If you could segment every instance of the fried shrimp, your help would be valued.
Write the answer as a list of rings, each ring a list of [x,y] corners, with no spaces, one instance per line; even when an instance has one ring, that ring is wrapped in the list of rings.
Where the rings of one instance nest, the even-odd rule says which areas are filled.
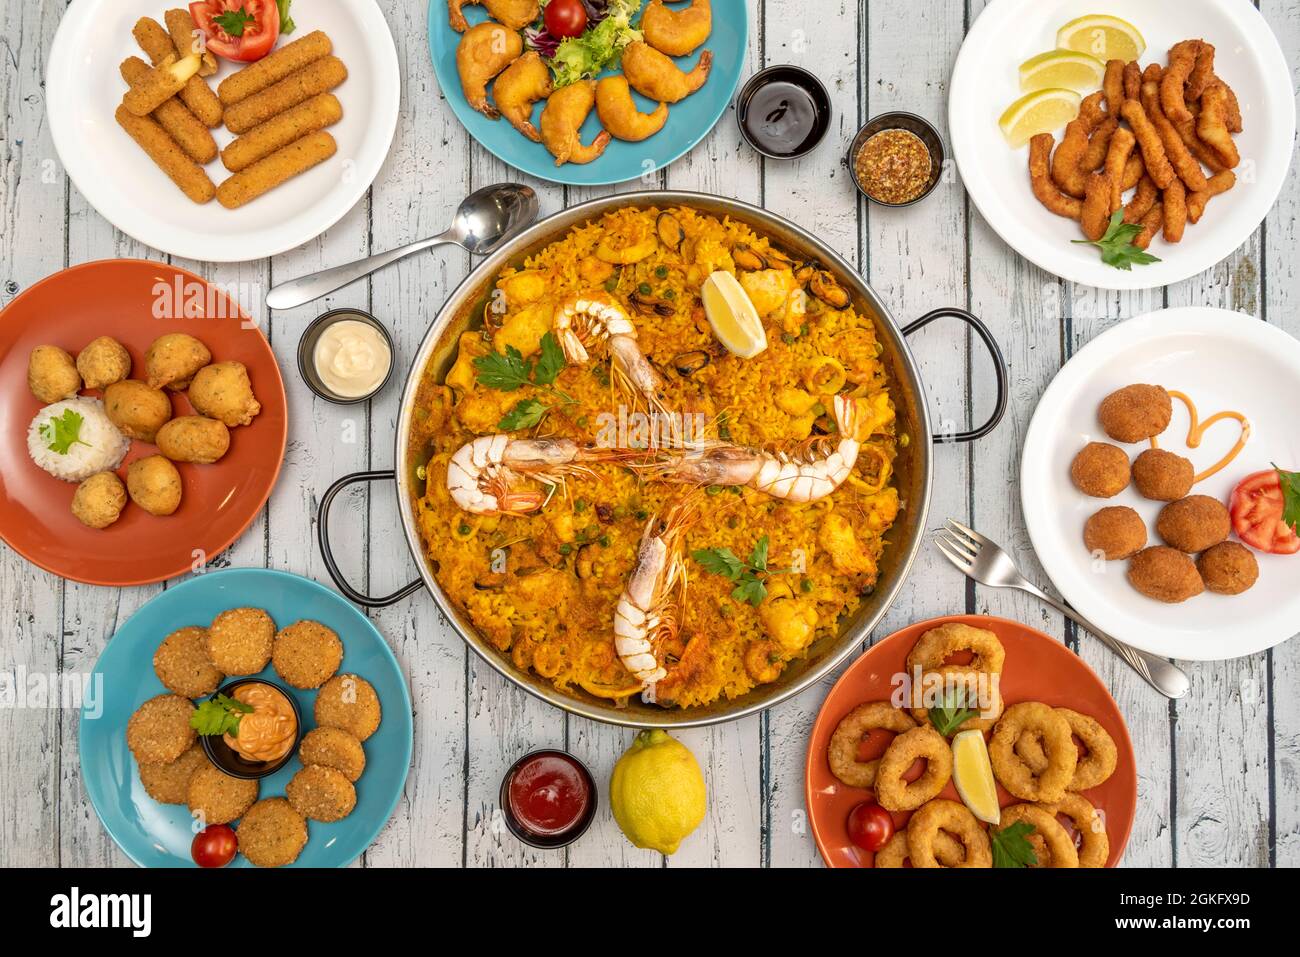
[[[534,103],[551,95],[553,87],[550,70],[536,51],[529,50],[508,66],[496,79],[493,86],[492,94],[496,107],[507,121],[529,139],[535,142],[541,142],[541,136],[531,120]]]
[[[695,67],[688,72],[683,72],[672,59],[643,41],[637,41],[628,45],[623,52],[622,66],[626,77],[633,89],[652,100],[670,103],[675,103],[701,88],[706,81],[711,68],[712,54],[707,49],[702,53]]]
[[[560,166],[568,162],[585,165],[602,155],[611,138],[610,133],[603,129],[588,146],[581,143],[580,128],[596,102],[596,81],[588,79],[578,81],[553,92],[547,100],[540,117],[541,141],[555,158],[555,165]]]
[[[684,56],[690,54],[707,39],[711,31],[711,0],[693,0],[686,8],[675,10],[667,7],[662,0],[652,0],[644,9],[640,24],[640,28],[649,44],[657,50],[670,56]]]
[[[1000,829],[1004,829],[1018,822],[1023,822],[1032,826],[1034,830],[1029,837],[1037,858],[1036,867],[1067,868],[1077,868],[1080,862],[1074,843],[1069,833],[1050,810],[1038,804],[1018,804],[1003,809]]]
[[[1075,771],[1067,787],[1069,791],[1084,791],[1104,783],[1113,773],[1117,765],[1118,751],[1113,739],[1101,724],[1091,717],[1066,708],[1055,708],[1055,712],[1066,720],[1073,736],[1083,743],[1086,752],[1077,759]],[[1015,752],[1033,773],[1040,775],[1050,764],[1043,749],[1041,735],[1034,732],[1026,732],[1015,741]]]
[[[907,656],[906,662],[909,672],[917,667],[928,671],[944,665],[949,657],[960,652],[970,652],[973,656],[971,662],[961,667],[992,673],[1001,673],[1005,660],[1005,650],[996,634],[986,629],[978,628],[959,622],[947,622],[923,633]]]
[[[931,727],[917,727],[898,735],[890,744],[882,756],[876,771],[875,792],[881,806],[892,811],[905,811],[917,808],[936,797],[951,780],[953,760],[951,749],[946,739]],[[921,776],[910,783],[903,777],[919,757],[925,759],[926,767]]]
[[[1051,805],[1036,805],[1056,818],[1060,814],[1069,819],[1079,837],[1077,852],[1078,866],[1084,868],[1105,868],[1109,855],[1109,842],[1103,816],[1086,798],[1076,793],[1067,793],[1061,800]]]
[[[1232,169],[1240,163],[1240,155],[1231,134],[1228,118],[1229,106],[1229,90],[1221,81],[1216,81],[1206,88],[1201,98],[1201,110],[1196,119],[1196,132],[1199,138],[1211,148],[1225,167]]]
[[[874,868],[902,868],[911,862],[910,847],[906,830],[898,830],[882,848],[875,853],[873,864]],[[932,842],[933,854],[941,867],[961,867],[965,857],[965,848],[959,841],[947,832],[942,829],[935,831]]]
[[[1049,175],[1049,161],[1054,140],[1051,133],[1040,133],[1031,138],[1029,154],[1029,171],[1033,193],[1043,206],[1055,215],[1078,220],[1081,214],[1082,204],[1079,199],[1062,193]]]
[[[944,799],[936,799],[920,807],[908,821],[907,830],[908,850],[913,866],[917,868],[932,868],[944,866],[975,868],[992,867],[992,856],[988,835],[971,812],[961,803]],[[941,844],[938,835],[942,833],[963,845],[964,855],[960,863],[948,865],[940,861],[939,854],[945,853],[946,842]]]
[[[523,42],[519,33],[493,21],[486,21],[465,31],[457,47],[456,58],[457,67],[464,94],[471,107],[493,120],[501,114],[487,98],[487,83],[503,71],[523,53]]]
[[[1161,139],[1141,103],[1134,100],[1127,100],[1121,109],[1121,115],[1129,124],[1141,150],[1147,173],[1160,189],[1165,189],[1175,176],[1175,172],[1167,156]]]
[[[448,0],[449,23],[452,28],[459,32],[463,33],[470,29],[462,11],[463,6],[482,4],[486,9],[489,15],[513,31],[520,30],[537,20],[539,13],[539,0]]]
[[[1021,702],[1007,708],[995,728],[989,747],[990,758],[995,776],[1007,791],[1023,800],[1048,803],[1059,800],[1072,780],[1078,760],[1078,751],[1072,739],[1070,726],[1066,719],[1049,706],[1040,702]],[[1014,744],[1026,730],[1039,733],[1048,765],[1036,775],[1014,751]]]
[[[596,89],[596,109],[602,125],[616,138],[627,141],[641,141],[658,132],[667,121],[669,109],[667,103],[661,101],[651,113],[639,113],[630,92],[630,87],[626,77],[616,74],[599,79]]]
[[[858,705],[841,720],[832,735],[827,754],[830,770],[841,782],[851,787],[870,788],[874,785],[881,759],[858,761],[858,747],[870,731],[880,729],[901,734],[915,728],[915,722],[904,712],[893,707],[889,702],[877,701]]]

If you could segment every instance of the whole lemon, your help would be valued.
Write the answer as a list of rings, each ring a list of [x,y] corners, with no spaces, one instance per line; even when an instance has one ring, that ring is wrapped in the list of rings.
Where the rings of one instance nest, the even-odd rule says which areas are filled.
[[[698,827],[704,817],[706,808],[706,785],[698,762],[689,749],[664,731],[656,729],[640,732],[615,766],[610,779],[610,801],[614,818],[625,835],[633,845],[670,855],[676,852],[682,840]]]

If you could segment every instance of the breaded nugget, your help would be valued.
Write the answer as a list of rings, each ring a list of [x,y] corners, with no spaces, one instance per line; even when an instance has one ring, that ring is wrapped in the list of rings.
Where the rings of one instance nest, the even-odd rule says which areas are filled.
[[[76,361],[76,368],[86,389],[102,389],[109,385],[127,378],[130,374],[132,363],[129,353],[118,341],[108,336],[99,336],[79,352]]]
[[[1175,176],[1175,172],[1169,161],[1158,133],[1146,113],[1140,101],[1126,100],[1121,109],[1121,115],[1129,124],[1140,148],[1147,173],[1160,189],[1165,189]]]
[[[277,797],[259,801],[246,811],[237,828],[238,850],[254,865],[260,867],[284,866],[295,862],[308,838],[306,819],[284,798]]]
[[[1146,526],[1136,511],[1128,506],[1112,506],[1103,508],[1088,518],[1085,524],[1083,535],[1085,546],[1093,555],[1100,553],[1106,560],[1119,560],[1129,558],[1145,547],[1148,538]]]
[[[1194,468],[1191,462],[1184,457],[1165,450],[1152,448],[1141,452],[1132,463],[1132,478],[1139,493],[1147,499],[1169,502],[1181,499],[1189,493],[1194,479]]]
[[[88,527],[98,529],[106,528],[116,522],[127,502],[127,492],[119,476],[113,471],[103,471],[90,476],[79,484],[74,494],[71,508],[75,517]]]
[[[293,808],[309,819],[325,822],[331,822],[343,819],[354,809],[356,802],[356,793],[354,785],[342,772],[334,768],[320,765],[307,765],[297,772],[286,786],[286,796]]]
[[[1158,435],[1168,427],[1172,414],[1172,401],[1167,391],[1161,386],[1146,384],[1133,384],[1114,391],[1104,398],[1098,409],[1098,418],[1107,435],[1119,442],[1130,443],[1142,441]]]
[[[1112,136],[1104,164],[1104,174],[1110,182],[1110,194],[1108,216],[1122,207],[1124,189],[1123,185],[1124,171],[1136,143],[1135,137],[1127,128],[1120,128]]]
[[[278,674],[290,685],[304,689],[317,688],[335,674],[342,660],[343,646],[337,634],[325,625],[311,620],[302,620],[283,628],[275,637],[272,656],[272,664]]]
[[[188,156],[179,144],[151,117],[135,116],[123,106],[119,106],[115,114],[116,121],[189,199],[198,204],[205,204],[215,196],[216,189],[204,170]]]
[[[1181,179],[1175,178],[1164,191],[1162,195],[1163,209],[1163,238],[1170,243],[1180,242],[1183,236],[1187,220],[1186,189]]]
[[[1111,176],[1103,173],[1092,173],[1087,176],[1084,201],[1081,208],[1080,225],[1085,236],[1092,241],[1100,240],[1106,234],[1111,214],[1111,201],[1115,190],[1112,186]]]
[[[30,391],[41,402],[47,404],[76,396],[82,387],[81,375],[71,355],[58,346],[43,344],[33,349],[29,356],[27,380]]]
[[[310,169],[333,156],[338,148],[336,142],[329,132],[318,131],[308,134],[234,174],[218,186],[217,199],[225,208],[232,209],[242,206],[288,180]]]
[[[171,136],[190,158],[200,165],[210,162],[217,154],[216,142],[208,128],[189,111],[179,99],[170,98],[153,111],[152,116],[167,133]],[[142,80],[151,68],[142,60],[134,56],[121,63],[120,72],[127,84],[134,84]]]
[[[1228,89],[1221,81],[1216,81],[1206,88],[1201,98],[1201,109],[1196,119],[1196,135],[1213,150],[1224,166],[1230,169],[1236,167],[1240,161],[1240,155],[1230,132],[1227,116],[1229,108]]]
[[[193,115],[209,128],[215,128],[222,123],[222,107],[221,102],[203,79],[195,73],[177,95]],[[151,18],[145,17],[137,21],[132,34],[155,68],[169,56],[176,56],[175,47],[170,36],[163,26]]]
[[[261,124],[235,140],[222,151],[222,162],[230,172],[238,172],[309,134],[338,122],[342,116],[341,104],[333,94],[323,93]]]
[[[207,652],[207,629],[197,626],[185,626],[169,634],[160,645],[153,656],[153,667],[160,681],[173,693],[192,699],[215,693],[225,675],[210,662]]]
[[[128,467],[126,487],[132,501],[150,514],[161,517],[173,514],[181,503],[183,491],[179,473],[171,461],[161,455],[153,455],[133,461]]]
[[[1153,181],[1144,173],[1138,184],[1134,195],[1126,206],[1123,221],[1128,224],[1138,224],[1150,211],[1155,204],[1160,194]]]
[[[108,385],[104,391],[105,414],[124,435],[150,443],[154,442],[157,432],[172,416],[171,400],[161,391],[138,380],[127,379]]]
[[[254,395],[246,367],[239,361],[223,361],[206,366],[197,372],[187,390],[187,397],[197,412],[210,418],[218,419],[231,428],[241,425],[248,425],[261,410],[261,406]]]
[[[318,726],[343,728],[363,742],[372,735],[379,726],[382,714],[379,698],[371,685],[364,679],[354,674],[340,674],[330,679],[318,692],[314,709],[314,716]]]
[[[170,421],[157,432],[156,443],[161,453],[172,461],[202,464],[212,464],[220,460],[227,452],[230,442],[229,429],[222,421],[201,416],[181,416]]]
[[[1211,198],[1232,189],[1236,182],[1236,175],[1230,170],[1222,170],[1209,177],[1206,190],[1193,193],[1187,197],[1187,217],[1193,223],[1198,222],[1204,212],[1206,206]]]
[[[159,337],[152,342],[144,357],[148,385],[156,389],[166,388],[171,391],[184,391],[189,385],[195,373],[210,363],[212,358],[211,353],[201,340],[184,333],[168,333]]]
[[[267,612],[258,608],[242,607],[223,611],[214,618],[208,629],[207,654],[213,665],[228,675],[247,675],[261,672],[270,660],[275,632],[275,624]]]
[[[210,763],[206,766],[198,768],[190,779],[186,802],[190,810],[204,825],[225,824],[238,819],[257,801],[260,783],[256,780],[231,777]]]
[[[187,698],[172,694],[163,694],[145,701],[127,720],[126,742],[139,764],[164,764],[174,762],[195,742],[196,732],[190,725],[190,717],[194,709],[192,704]]]
[[[1124,490],[1130,482],[1130,468],[1128,456],[1118,447],[1106,443],[1090,442],[1074,458],[1071,465],[1071,477],[1077,488],[1085,494],[1094,497],[1109,498]]]
[[[366,761],[364,749],[361,743],[353,734],[341,728],[320,727],[312,730],[302,739],[299,750],[299,757],[304,765],[319,765],[336,769],[354,784],[364,771]]]
[[[1195,553],[1203,551],[1226,540],[1231,530],[1231,519],[1227,508],[1217,499],[1204,495],[1192,495],[1163,506],[1157,518],[1156,527],[1158,533],[1167,544],[1186,553]]]
[[[169,55],[156,65],[137,77],[123,97],[122,104],[133,115],[142,117],[152,113],[182,90],[190,78],[196,75],[200,60],[196,55],[177,59],[174,55]]]
[[[1200,594],[1205,588],[1195,565],[1189,557],[1176,549],[1160,546],[1153,546],[1144,549],[1136,554],[1131,561],[1127,574],[1129,581],[1136,590],[1148,597],[1167,603],[1178,603]]]
[[[1080,218],[1082,204],[1079,199],[1061,193],[1049,176],[1049,160],[1054,140],[1051,133],[1040,133],[1031,138],[1029,153],[1029,170],[1032,189],[1035,196],[1048,210],[1056,215],[1077,220]]]
[[[317,30],[293,41],[224,79],[218,86],[217,94],[226,106],[231,106],[295,73],[332,52],[332,43],[326,34]]]
[[[1257,580],[1259,571],[1257,561],[1253,553],[1239,542],[1224,541],[1206,550],[1197,560],[1197,568],[1207,589],[1212,592],[1228,595],[1237,595],[1251,588]]]
[[[143,764],[138,766],[140,779],[147,793],[156,801],[166,804],[185,805],[188,800],[189,783],[196,771],[211,764],[201,746],[196,742],[174,761],[166,764]]]
[[[315,96],[332,90],[347,79],[347,67],[335,56],[327,55],[266,88],[227,108],[224,118],[227,128],[236,135],[247,133],[257,126]]]

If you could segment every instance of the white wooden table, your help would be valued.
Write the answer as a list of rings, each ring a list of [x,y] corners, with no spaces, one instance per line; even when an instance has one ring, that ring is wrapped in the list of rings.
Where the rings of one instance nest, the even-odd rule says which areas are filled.
[[[906,4],[844,0],[750,0],[751,33],[745,75],[767,64],[791,62],[815,69],[831,90],[836,114],[828,139],[811,157],[795,163],[765,162],[740,141],[732,110],[689,156],[657,175],[654,185],[722,194],[765,206],[815,232],[857,265],[902,322],[941,304],[967,307],[988,321],[1006,353],[1011,375],[1011,409],[994,435],[973,445],[937,447],[933,516],[957,516],[1015,550],[1035,576],[1016,489],[1021,438],[1041,391],[1072,352],[1117,321],[1165,305],[1208,304],[1241,310],[1300,334],[1297,226],[1300,186],[1293,167],[1280,201],[1251,240],[1218,267],[1180,285],[1138,294],[1107,293],[1062,282],[1019,259],[987,228],[954,178],[923,203],[901,212],[870,207],[858,199],[840,159],[861,121],[888,108],[904,108],[944,123],[947,79],[965,30],[982,1],[920,0]],[[361,863],[367,866],[810,865],[819,860],[804,819],[803,768],[807,734],[829,682],[759,717],[681,735],[706,769],[710,813],[672,859],[631,848],[607,814],[568,852],[531,851],[492,820],[499,779],[511,761],[535,746],[566,746],[605,779],[632,733],[567,716],[512,688],[472,655],[422,594],[372,616],[407,670],[416,712],[415,755],[403,800]],[[1139,810],[1125,865],[1300,865],[1300,640],[1248,659],[1192,665],[1193,691],[1174,706],[1160,698],[1094,640],[1026,596],[973,587],[928,546],[876,637],[923,617],[968,611],[1008,616],[1060,637],[1101,674],[1127,717],[1139,764]],[[316,547],[314,524],[319,493],[344,472],[392,466],[399,389],[393,386],[369,406],[339,407],[316,400],[298,378],[293,352],[305,323],[327,308],[353,304],[372,311],[393,329],[403,371],[438,306],[472,264],[459,250],[416,257],[307,308],[256,313],[285,371],[292,419],[285,468],[268,508],[215,566],[269,566],[329,582]],[[462,196],[483,185],[520,177],[468,139],[434,82],[427,46],[424,0],[380,0],[396,40],[404,79],[402,115],[389,159],[366,199],[318,241],[275,259],[230,266],[178,262],[216,281],[268,285],[441,231]],[[87,205],[61,170],[47,130],[41,78],[64,0],[7,0],[2,7],[0,304],[66,265],[110,257],[164,258],[120,234]],[[80,782],[75,711],[0,709],[0,865],[108,865],[128,863],[99,825]],[[165,585],[118,590],[68,583],[36,569],[0,545],[0,671],[87,672],[116,628]],[[352,579],[379,594],[413,577],[390,488],[356,488],[336,510],[334,536]],[[938,422],[981,421],[992,403],[987,361],[953,325],[937,324],[913,339]],[[1294,71],[1300,62],[1300,2],[1260,0]],[[544,214],[598,194],[525,179],[541,194]]]

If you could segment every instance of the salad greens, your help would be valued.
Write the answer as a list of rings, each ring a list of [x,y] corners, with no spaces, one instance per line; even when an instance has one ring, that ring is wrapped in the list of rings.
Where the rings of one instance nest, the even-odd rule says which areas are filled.
[[[583,0],[589,15],[589,28],[580,36],[557,41],[544,30],[529,30],[526,34],[529,45],[541,54],[552,70],[556,87],[567,86],[582,79],[593,78],[605,70],[619,65],[623,48],[642,37],[641,33],[632,27],[632,18],[640,10],[641,0]]]

